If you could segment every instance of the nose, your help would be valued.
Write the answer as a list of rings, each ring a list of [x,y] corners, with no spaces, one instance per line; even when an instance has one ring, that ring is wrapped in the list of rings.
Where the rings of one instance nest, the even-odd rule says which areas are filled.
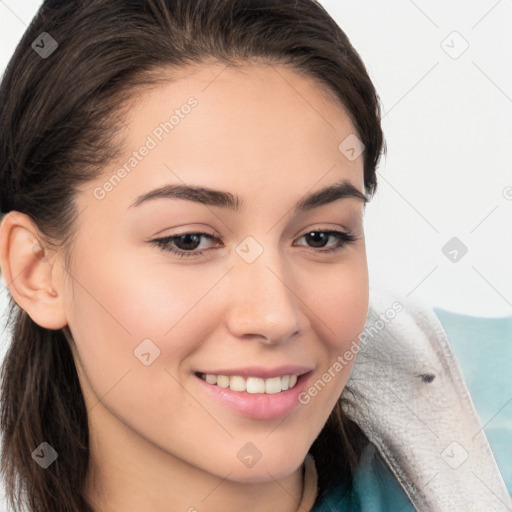
[[[229,292],[230,298],[230,304],[227,323],[229,332],[234,336],[246,339],[253,339],[269,345],[283,343],[293,336],[305,330],[308,325],[308,319],[303,310],[305,306],[302,298],[296,293],[289,265],[287,273],[283,271],[284,264],[279,257],[270,255],[267,249],[255,262],[248,263],[240,259],[236,262],[235,267],[230,274]]]

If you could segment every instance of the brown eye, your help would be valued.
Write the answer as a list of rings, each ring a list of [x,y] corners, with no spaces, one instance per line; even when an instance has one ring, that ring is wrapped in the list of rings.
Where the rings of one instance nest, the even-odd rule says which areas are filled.
[[[309,247],[320,249],[324,247],[329,247],[328,249],[316,251],[323,253],[329,253],[342,250],[347,245],[357,240],[356,236],[349,232],[326,230],[322,231],[316,230],[308,233],[302,236],[307,242]],[[327,245],[330,239],[334,239],[334,245],[329,246]]]
[[[197,233],[187,233],[153,240],[150,242],[163,250],[177,255],[181,257],[186,256],[197,256],[202,254],[201,250],[197,250],[204,239],[214,240],[214,236],[207,233]]]
[[[177,246],[180,249],[188,251],[189,250],[193,250],[197,248],[200,244],[201,240],[201,235],[195,234],[187,234],[176,237],[174,237],[174,242]]]

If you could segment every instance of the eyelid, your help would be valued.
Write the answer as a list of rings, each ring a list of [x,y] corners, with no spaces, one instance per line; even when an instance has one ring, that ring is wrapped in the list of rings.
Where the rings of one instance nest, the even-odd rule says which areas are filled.
[[[193,228],[189,227],[183,228],[177,228],[178,231],[174,232],[174,231],[169,234],[161,235],[161,233],[166,232],[167,229],[157,232],[154,236],[160,235],[159,238],[168,238],[177,237],[189,234],[205,234],[214,237],[220,237],[220,235],[213,230],[207,227],[201,227]]]

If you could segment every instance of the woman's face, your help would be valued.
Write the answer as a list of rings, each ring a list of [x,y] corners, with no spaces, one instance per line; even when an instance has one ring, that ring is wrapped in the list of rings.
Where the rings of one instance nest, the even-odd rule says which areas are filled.
[[[364,326],[368,304],[368,279],[363,226],[363,154],[358,155],[356,131],[344,110],[315,83],[282,66],[247,64],[240,70],[212,64],[185,70],[167,83],[138,95],[126,121],[126,154],[95,181],[83,187],[77,197],[78,230],[70,273],[63,273],[65,314],[75,343],[73,348],[85,397],[97,458],[117,453],[163,464],[182,464],[238,482],[259,482],[287,475],[299,467],[332,410],[346,382],[352,365],[335,363],[351,347]],[[332,186],[337,189],[315,196]]]

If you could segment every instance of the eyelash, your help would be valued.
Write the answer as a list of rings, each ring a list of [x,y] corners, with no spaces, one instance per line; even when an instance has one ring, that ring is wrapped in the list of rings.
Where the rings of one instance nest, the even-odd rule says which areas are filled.
[[[197,235],[206,237],[212,240],[215,238],[214,235],[202,232],[189,232],[163,238],[151,240],[150,242],[162,250],[173,254],[180,257],[194,257],[202,255],[204,251],[197,251],[193,250],[187,251],[174,248],[171,245],[172,242],[184,236],[191,235]],[[359,239],[352,232],[348,231],[322,230],[311,230],[300,237],[300,238],[312,233],[323,233],[338,238],[338,244],[332,248],[326,249],[320,249],[316,251],[325,254],[337,253],[344,249],[348,245],[353,243]]]

